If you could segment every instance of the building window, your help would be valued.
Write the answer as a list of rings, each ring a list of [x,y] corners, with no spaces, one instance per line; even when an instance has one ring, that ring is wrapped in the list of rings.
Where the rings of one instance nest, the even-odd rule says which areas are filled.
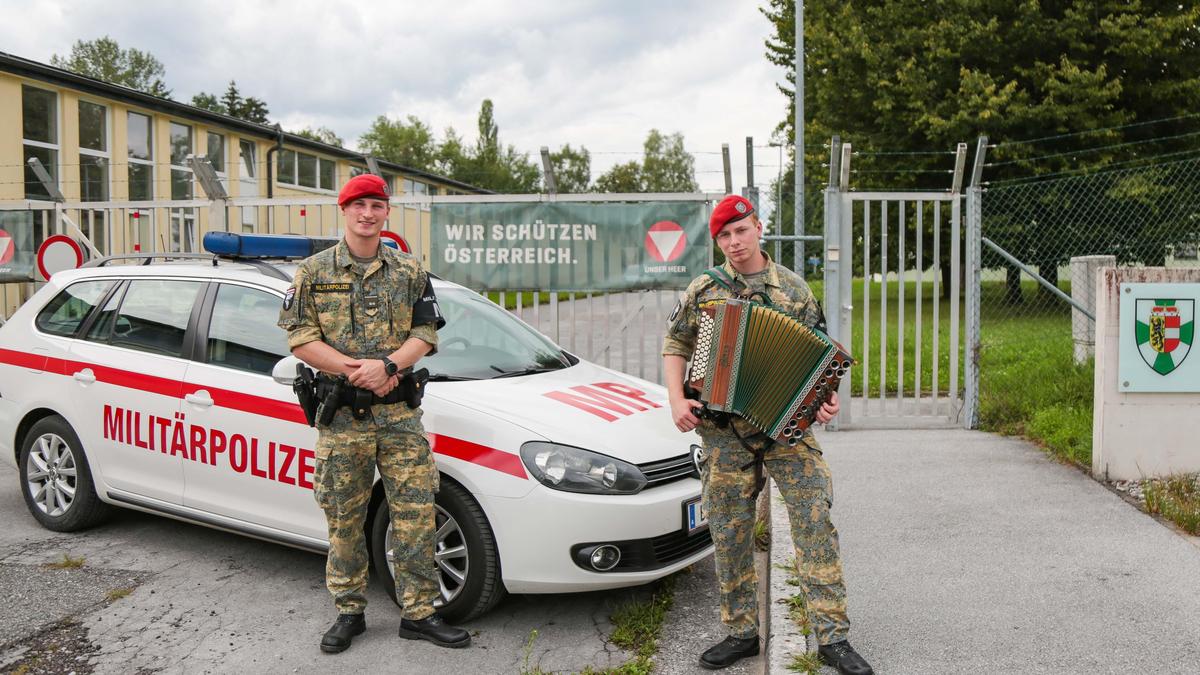
[[[430,186],[423,182],[407,178],[403,180],[404,192],[406,196],[424,197],[428,195]],[[419,204],[419,207],[423,210],[429,210],[429,203]]]
[[[336,162],[329,160],[321,159],[319,165],[319,185],[324,189],[332,190],[336,189]]]
[[[250,179],[257,177],[255,154],[255,145],[253,141],[244,139],[239,141],[239,147],[242,164],[241,166],[242,178]]]
[[[219,133],[208,132],[207,137],[207,151],[206,156],[212,165],[217,174],[224,175],[226,171],[225,150],[225,137]]]
[[[22,85],[23,130],[23,160],[25,175],[25,195],[27,199],[50,199],[49,191],[44,187],[28,164],[29,159],[36,157],[46,169],[54,183],[58,185],[58,158],[59,148],[58,125],[58,98],[55,92]]]
[[[152,121],[149,116],[133,112],[127,113],[128,173],[129,188],[128,197],[131,201],[148,201],[154,199],[153,182],[153,144]]]
[[[79,128],[79,155],[81,192],[80,197],[81,201],[109,201],[109,172],[110,160],[107,110],[105,106],[81,100],[78,104]]]
[[[333,191],[337,189],[336,180],[336,162],[310,154],[291,150],[280,150],[277,166],[279,183],[289,185],[322,190]]]
[[[170,128],[171,199],[176,200],[193,199],[192,170],[187,164],[187,156],[192,153],[193,143],[193,131],[190,126],[171,122]]]
[[[187,164],[187,156],[193,152],[193,129],[187,125],[171,122],[169,127],[171,152],[170,153],[171,200],[189,200],[193,198],[193,172]],[[171,251],[184,252],[191,252],[195,250],[195,235],[196,213],[195,208],[172,208],[170,212]]]

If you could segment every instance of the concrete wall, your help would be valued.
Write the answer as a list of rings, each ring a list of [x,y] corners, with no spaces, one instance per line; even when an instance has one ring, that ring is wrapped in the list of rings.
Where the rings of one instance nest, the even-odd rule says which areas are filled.
[[[1120,316],[1119,288],[1121,283],[1200,283],[1200,269],[1136,268],[1102,268],[1097,275],[1096,292],[1097,305],[1092,466],[1093,475],[1099,478],[1113,480],[1134,480],[1180,473],[1200,472],[1200,393],[1121,393],[1118,389],[1119,363],[1119,327],[1129,318]]]

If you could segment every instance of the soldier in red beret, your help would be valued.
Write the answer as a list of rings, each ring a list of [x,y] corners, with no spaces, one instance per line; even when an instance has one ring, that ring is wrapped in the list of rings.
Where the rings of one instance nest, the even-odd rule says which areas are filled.
[[[734,194],[724,198],[711,213],[710,232],[727,261],[694,279],[671,315],[663,349],[665,377],[674,423],[681,432],[697,430],[703,441],[705,457],[700,461],[704,506],[715,545],[715,559],[721,598],[721,618],[730,635],[699,656],[702,668],[721,669],[759,652],[758,612],[753,552],[756,498],[767,473],[774,478],[788,509],[800,583],[806,596],[809,619],[818,641],[820,658],[843,674],[870,675],[874,670],[848,643],[849,623],[837,535],[828,515],[832,497],[830,471],[810,428],[793,447],[775,442],[740,416],[710,412],[702,419],[696,414],[703,404],[685,394],[684,376],[698,339],[700,304],[737,297],[754,298],[824,331],[824,314],[809,287],[800,275],[773,262],[759,246],[763,228],[750,201]],[[835,392],[816,415],[816,423],[825,424],[839,412],[840,406]]]
[[[388,189],[382,177],[366,174],[349,179],[337,196],[344,218],[344,237],[338,244],[302,261],[284,298],[279,325],[288,332],[288,345],[298,358],[320,371],[316,396],[322,402],[313,478],[315,499],[325,512],[329,533],[326,584],[340,615],[319,642],[325,653],[343,652],[366,627],[365,616],[368,556],[363,525],[378,469],[391,518],[395,596],[403,612],[398,633],[401,638],[427,640],[442,647],[466,647],[472,641],[466,631],[448,624],[433,609],[441,592],[435,563],[435,496],[440,478],[421,421],[422,410],[404,390],[412,388],[412,365],[437,348],[437,331],[444,323],[428,276],[414,256],[381,245],[380,235],[390,211]]]

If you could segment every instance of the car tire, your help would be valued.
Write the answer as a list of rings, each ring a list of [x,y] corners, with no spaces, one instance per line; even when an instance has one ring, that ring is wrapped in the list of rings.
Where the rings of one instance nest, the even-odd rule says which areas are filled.
[[[501,578],[499,557],[492,530],[481,508],[464,488],[443,477],[435,502],[436,531],[435,558],[438,568],[441,597],[435,603],[438,613],[450,622],[464,622],[489,612],[506,594]],[[391,523],[389,510],[385,499],[376,509],[372,522],[371,535],[373,563],[389,595],[398,604],[392,567],[389,560]],[[465,545],[465,556],[460,550]]]
[[[114,509],[99,499],[82,443],[70,425],[61,416],[53,415],[40,420],[33,425],[23,439],[19,460],[19,480],[27,507],[36,520],[47,529],[60,532],[72,532],[86,529],[100,523],[111,515]]]

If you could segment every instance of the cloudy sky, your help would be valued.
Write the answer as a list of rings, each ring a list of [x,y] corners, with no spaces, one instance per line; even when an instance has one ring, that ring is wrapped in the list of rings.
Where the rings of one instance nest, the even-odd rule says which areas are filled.
[[[695,155],[701,189],[722,191],[720,144],[730,144],[736,190],[745,184],[745,136],[764,147],[787,108],[775,85],[784,75],[763,56],[770,25],[757,9],[764,1],[572,0],[343,3],[317,0],[216,2],[0,0],[0,15],[23,20],[0,22],[0,50],[47,63],[53,54],[67,54],[73,41],[109,35],[122,45],[152,52],[163,64],[174,99],[186,101],[199,91],[220,93],[233,78],[243,94],[267,100],[272,117],[288,129],[327,126],[352,145],[377,115],[418,116],[440,133],[449,125],[471,140],[481,99],[494,100],[501,140],[535,156],[540,146],[585,145],[593,154],[593,179],[612,164],[636,158],[649,129],[684,133],[686,148]],[[778,170],[778,149],[758,148],[754,181],[765,191]]]

